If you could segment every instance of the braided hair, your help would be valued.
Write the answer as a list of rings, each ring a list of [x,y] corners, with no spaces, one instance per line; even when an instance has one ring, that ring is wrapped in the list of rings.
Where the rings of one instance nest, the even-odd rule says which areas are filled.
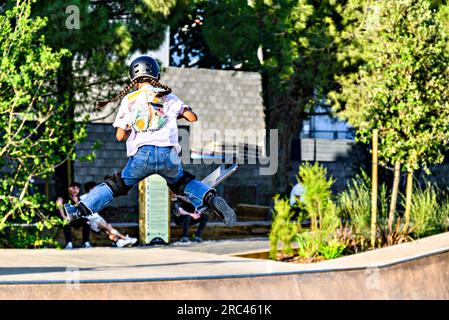
[[[108,103],[117,101],[125,96],[139,83],[148,82],[151,86],[165,90],[157,93],[157,96],[160,97],[171,93],[172,89],[166,85],[163,84],[154,78],[150,77],[141,77],[139,78],[135,79],[127,86],[121,91],[112,98],[107,100],[97,102],[97,108],[100,109],[106,106]]]

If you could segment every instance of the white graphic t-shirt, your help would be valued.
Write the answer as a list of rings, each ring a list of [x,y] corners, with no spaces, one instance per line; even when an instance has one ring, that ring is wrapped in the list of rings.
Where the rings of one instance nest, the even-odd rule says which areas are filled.
[[[135,154],[140,146],[144,145],[167,146],[175,146],[178,153],[181,151],[178,141],[178,136],[177,117],[184,112],[184,108],[188,106],[174,94],[170,94],[157,98],[157,93],[155,88],[149,85],[144,85],[140,90],[130,93],[123,99],[115,120],[113,124],[114,127],[132,131],[126,142],[127,150],[127,156],[130,157]]]

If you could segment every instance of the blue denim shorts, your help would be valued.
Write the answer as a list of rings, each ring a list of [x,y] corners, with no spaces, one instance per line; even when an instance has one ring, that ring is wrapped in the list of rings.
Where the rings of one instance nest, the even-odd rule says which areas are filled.
[[[153,174],[158,174],[165,178],[169,184],[176,183],[183,174],[183,169],[181,161],[174,147],[161,147],[150,145],[146,145],[140,147],[134,156],[130,157],[125,167],[122,172],[122,177],[124,180],[126,185],[133,186],[143,179]]]
[[[126,185],[133,186],[145,178],[153,174],[158,174],[164,178],[168,184],[175,184],[183,175],[183,168],[181,160],[175,148],[171,146],[169,147],[161,147],[150,145],[146,145],[140,147],[135,155],[130,157],[121,175]],[[211,189],[208,186],[194,178],[185,186],[184,193],[200,213],[205,208],[203,202],[205,194]]]

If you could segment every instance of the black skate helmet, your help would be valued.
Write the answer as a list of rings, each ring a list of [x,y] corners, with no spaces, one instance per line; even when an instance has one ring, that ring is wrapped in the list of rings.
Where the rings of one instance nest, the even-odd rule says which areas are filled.
[[[160,78],[160,69],[159,65],[155,59],[149,56],[140,56],[132,61],[130,65],[130,74],[131,82],[138,78],[142,78],[149,77],[159,80]]]

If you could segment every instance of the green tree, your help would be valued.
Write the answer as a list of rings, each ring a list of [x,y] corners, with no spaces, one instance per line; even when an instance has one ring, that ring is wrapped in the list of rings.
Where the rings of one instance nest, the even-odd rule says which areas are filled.
[[[279,247],[283,255],[288,256],[292,255],[294,252],[292,245],[299,232],[301,231],[301,226],[300,221],[293,221],[294,211],[291,207],[288,199],[284,199],[277,195],[274,197],[273,220],[269,236],[270,242],[270,251],[269,255],[271,259],[277,259]]]
[[[340,31],[343,27],[341,14],[345,1],[277,0],[268,1],[264,0],[226,0],[222,1],[208,1],[205,10],[202,33],[212,53],[225,64],[244,70],[258,71],[262,73],[267,128],[279,130],[279,157],[282,157],[277,174],[274,178],[274,185],[279,191],[287,188],[289,181],[291,145],[292,140],[298,133],[307,114],[317,102],[321,102],[327,93],[335,88],[334,75],[340,68],[336,55],[340,42]]]
[[[184,0],[186,1],[178,1],[170,16],[170,65],[178,67],[221,69],[232,69],[232,66],[225,63],[212,54],[206,41],[203,34],[203,19],[208,16],[207,7],[207,2],[199,1]]]
[[[45,36],[37,36],[46,23],[46,18],[31,17],[31,0],[15,1],[16,6],[4,11],[0,17],[0,134],[0,234],[12,223],[29,223],[34,221],[36,216],[44,217],[44,212],[52,209],[46,198],[34,189],[31,183],[32,178],[37,176],[45,178],[49,175],[66,159],[74,156],[73,144],[85,137],[85,131],[80,128],[71,140],[66,134],[64,128],[73,124],[73,120],[66,118],[68,103],[61,103],[50,94],[57,78],[57,71],[60,66],[60,60],[70,54],[67,50],[53,50],[46,42]],[[56,219],[43,219],[36,224],[40,231],[45,226],[51,226]],[[64,160],[54,154],[64,150],[65,158]]]
[[[344,66],[357,66],[352,73],[339,76],[337,80],[342,89],[332,95],[335,102],[335,109],[357,129],[358,137],[367,143],[371,138],[373,128],[379,130],[379,154],[381,162],[385,165],[404,166],[407,173],[405,228],[410,224],[410,208],[412,191],[413,171],[421,167],[426,168],[430,164],[443,162],[443,153],[449,138],[449,79],[448,75],[449,55],[447,51],[448,38],[435,11],[431,10],[429,1],[400,0],[396,1],[381,0],[376,2],[366,1],[350,1],[342,14],[348,21],[348,28],[343,37],[348,46],[341,47],[339,57]],[[395,211],[392,206],[390,213]]]
[[[327,170],[316,162],[314,165],[307,163],[300,166],[298,178],[298,182],[302,184],[304,188],[304,200],[305,208],[311,220],[311,230],[314,231],[327,229],[329,223],[333,232],[338,224],[338,218],[336,218],[335,207],[334,203],[332,201],[332,195],[331,188],[335,180],[331,178],[327,179]]]
[[[66,115],[67,119],[77,117],[79,112],[92,112],[95,105],[94,100],[101,99],[116,94],[117,85],[122,85],[127,81],[128,67],[126,60],[132,53],[138,50],[143,53],[149,50],[158,48],[165,38],[165,34],[171,9],[175,4],[176,0],[108,1],[80,0],[58,0],[56,1],[38,1],[33,4],[32,11],[33,15],[47,17],[48,22],[40,32],[46,36],[48,45],[56,50],[67,48],[72,54],[63,57],[59,66],[54,93],[61,104],[65,101],[69,103]],[[71,163],[65,163],[58,168],[57,190],[66,190],[71,171]],[[69,125],[65,134],[73,137],[74,127]],[[12,0],[9,5],[14,5]],[[60,156],[65,156],[63,151]]]

